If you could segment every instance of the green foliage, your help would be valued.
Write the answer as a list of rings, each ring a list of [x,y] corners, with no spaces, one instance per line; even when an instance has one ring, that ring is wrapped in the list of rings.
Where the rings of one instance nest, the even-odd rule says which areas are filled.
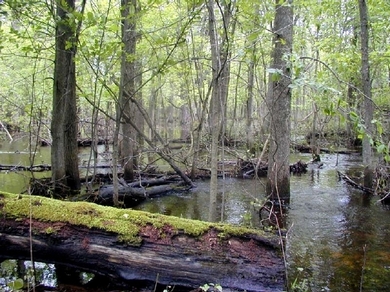
[[[310,289],[308,281],[306,278],[302,279],[301,273],[302,273],[304,269],[299,267],[297,268],[298,274],[291,285],[289,291],[294,292],[303,292],[310,291]]]
[[[223,290],[222,286],[218,284],[211,283],[208,283],[204,284],[205,285],[199,287],[202,291],[207,292],[222,292]]]
[[[17,277],[17,261],[13,260],[6,260],[2,262],[1,263],[0,268],[1,276],[5,281],[6,286],[12,291],[20,291],[24,287],[24,283],[23,279]]]
[[[140,2],[140,9],[134,17],[139,35],[136,52],[126,58],[138,61],[142,69],[142,82],[138,85],[146,106],[156,103],[156,108],[165,107],[168,103],[178,110],[183,106],[190,108],[192,123],[196,123],[202,103],[207,102],[206,96],[211,78],[211,69],[208,14],[203,1],[197,0],[175,1],[149,0]],[[296,19],[293,54],[285,57],[289,59],[292,75],[293,109],[303,116],[311,114],[313,102],[319,108],[320,120],[345,122],[346,112],[359,112],[360,98],[358,93],[353,101],[347,98],[348,84],[360,87],[359,19],[354,1],[338,1],[296,0],[294,4]],[[50,122],[54,52],[55,2],[10,0],[1,5],[0,49],[1,90],[0,107],[4,115],[1,120],[7,122],[18,121],[26,130],[31,119],[35,121],[47,117],[46,123]],[[81,120],[90,120],[90,113],[95,108],[102,110],[102,104],[116,99],[119,89],[121,49],[122,49],[120,3],[113,1],[88,1],[83,15],[78,7],[72,11],[68,9],[65,23],[75,31],[78,24],[82,23],[76,58],[77,68],[77,80]],[[240,1],[232,1],[231,20],[235,21],[234,29],[228,29],[228,45],[231,54],[229,59],[231,70],[227,117],[232,116],[233,109],[243,114],[248,97],[248,70],[253,65],[255,78],[254,99],[257,108],[261,108],[265,98],[270,75],[272,81],[279,81],[283,70],[270,68],[272,44],[272,23],[274,16],[274,1]],[[380,106],[389,104],[388,69],[390,65],[388,38],[390,9],[388,1],[381,0],[374,3],[369,1],[371,38],[372,49],[370,53],[373,83],[373,100]],[[221,12],[217,8],[217,31],[220,37],[225,29]],[[257,110],[253,114],[254,121],[261,123],[262,117]],[[159,97],[153,101],[147,99],[151,96]],[[228,1],[221,1],[221,9]],[[69,41],[68,48],[76,45]]]

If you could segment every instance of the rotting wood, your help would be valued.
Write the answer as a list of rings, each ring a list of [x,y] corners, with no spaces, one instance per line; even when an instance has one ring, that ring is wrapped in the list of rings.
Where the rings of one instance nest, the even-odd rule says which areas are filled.
[[[34,260],[64,265],[123,281],[141,280],[153,282],[158,278],[158,283],[166,285],[177,285],[194,288],[205,283],[218,283],[224,288],[251,291],[283,291],[285,280],[284,264],[280,252],[279,237],[256,230],[246,229],[225,224],[209,223],[137,211],[108,208],[89,203],[62,202],[41,197],[32,197],[33,201],[26,196],[3,194],[0,201],[2,215],[0,221],[0,258],[30,259],[29,225],[33,231],[32,241]],[[130,226],[138,226],[136,236],[141,240],[135,245],[119,239],[124,237],[123,230]],[[34,219],[29,221],[30,208]],[[44,212],[42,208],[49,208],[50,212]],[[80,220],[87,221],[83,225]],[[124,222],[124,227],[118,226]]]

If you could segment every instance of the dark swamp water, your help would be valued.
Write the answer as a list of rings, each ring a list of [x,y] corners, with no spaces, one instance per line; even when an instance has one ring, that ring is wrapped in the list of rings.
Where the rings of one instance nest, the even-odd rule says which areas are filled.
[[[361,191],[352,188],[338,178],[337,170],[356,175],[360,172],[361,157],[357,155],[344,155],[329,154],[322,155],[323,169],[311,169],[305,175],[291,177],[291,201],[287,216],[288,232],[286,255],[290,282],[297,291],[390,291],[390,210],[380,203],[376,197],[365,198]],[[220,181],[220,186],[218,217],[227,223],[249,225],[256,228],[261,224],[252,202],[264,199],[264,180],[242,180],[230,178]],[[209,213],[208,181],[196,181],[197,188],[183,194],[173,194],[146,201],[134,209],[187,218],[207,220]],[[18,141],[11,144],[4,141],[0,148],[0,164],[28,165],[30,157],[26,143]],[[25,190],[30,175],[23,172],[2,172],[0,174],[0,190],[17,193]],[[36,155],[35,164],[50,162],[50,148],[42,148]],[[293,154],[290,161],[295,162],[299,159],[308,161],[310,156]],[[89,158],[88,149],[83,149],[80,155],[80,164]],[[48,284],[53,285],[53,267],[44,273],[50,280]],[[47,177],[49,173],[37,173],[35,177]],[[5,280],[0,279],[0,285]]]

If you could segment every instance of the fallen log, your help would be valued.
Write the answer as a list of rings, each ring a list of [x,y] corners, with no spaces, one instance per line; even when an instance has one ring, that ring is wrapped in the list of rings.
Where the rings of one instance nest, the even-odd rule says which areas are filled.
[[[359,153],[359,150],[351,149],[334,149],[322,148],[318,148],[319,152],[321,153],[325,153],[330,154],[328,153],[343,154],[354,154]],[[313,147],[308,145],[298,144],[294,144],[293,147],[295,150],[301,153],[313,153]]]
[[[157,178],[139,180],[128,184],[123,178],[119,178],[118,199],[124,207],[133,207],[146,199],[164,195],[173,192],[184,192],[192,187],[184,184],[178,175],[174,175],[170,176],[161,176]],[[70,200],[75,201],[87,201],[107,206],[113,206],[114,188],[112,184],[102,184],[99,188],[93,189],[94,185],[104,182],[112,177],[97,174],[95,177],[95,181],[91,183],[85,184],[87,188],[85,193],[68,198]],[[35,179],[34,178],[30,180],[30,186],[29,190],[32,195],[51,197],[53,197],[53,193],[49,191],[52,185],[51,178]],[[57,195],[53,198],[62,199],[67,198],[66,196],[61,196]],[[64,185],[65,195],[69,194],[68,188]]]
[[[255,173],[258,177],[265,177],[267,176],[268,168],[268,164],[263,162],[257,163],[259,162],[255,163],[252,161],[248,161],[240,160],[242,161],[238,161],[238,170],[237,175],[238,177],[247,178],[251,178],[255,177]],[[299,174],[306,173],[308,165],[304,162],[300,160],[295,163],[290,165],[290,172],[294,174]]]
[[[2,215],[0,219],[0,257],[26,260],[30,259],[30,243],[31,241],[34,260],[66,266],[125,282],[136,280],[155,282],[157,278],[159,284],[184,286],[193,289],[205,283],[218,283],[226,290],[233,289],[251,291],[283,291],[285,280],[284,264],[280,251],[280,238],[273,234],[226,224],[210,223],[167,216],[138,211],[106,207],[84,202],[67,202],[40,197],[0,193],[0,208]],[[30,240],[30,225],[33,234]]]
[[[25,171],[38,172],[49,171],[51,170],[51,166],[47,164],[41,164],[29,166],[15,165],[5,165],[1,164],[0,166],[0,170],[3,171]]]
[[[135,205],[148,198],[150,198],[163,195],[170,192],[184,191],[190,188],[188,185],[184,185],[180,183],[163,184],[145,187],[141,185],[142,186],[133,186],[139,184],[139,182],[127,185],[120,185],[118,188],[118,200],[122,202],[126,207],[130,207]],[[91,197],[87,200],[103,205],[109,206],[113,206],[114,189],[113,185],[103,185],[99,190],[97,196]]]
[[[370,188],[365,187],[362,185],[356,182],[347,175],[339,171],[337,171],[339,178],[343,179],[346,183],[368,194],[374,194],[375,190],[374,190]]]

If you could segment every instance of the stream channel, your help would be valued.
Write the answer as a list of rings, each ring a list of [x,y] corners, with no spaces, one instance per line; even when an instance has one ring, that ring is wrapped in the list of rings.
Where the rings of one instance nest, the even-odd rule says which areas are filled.
[[[350,155],[325,154],[321,156],[324,167],[311,169],[305,174],[291,177],[291,201],[287,216],[288,234],[286,245],[286,256],[290,285],[298,291],[390,291],[390,209],[378,202],[378,197],[367,198],[360,191],[349,186],[338,177],[337,170],[355,176],[361,174],[361,156],[356,154]],[[254,180],[245,180],[233,178],[220,179],[219,208],[219,216],[224,222],[247,225],[256,228],[260,227],[259,217],[252,203],[264,198],[264,179]],[[148,200],[134,208],[141,210],[192,219],[207,220],[209,213],[209,181],[196,181],[196,188],[186,193],[168,195]],[[17,141],[12,143],[4,142],[0,146],[0,164],[9,165],[29,165],[30,153],[26,142]],[[25,172],[8,172],[0,171],[0,190],[17,193],[25,191],[30,175]],[[36,155],[34,164],[50,163],[50,147],[40,148]],[[89,158],[89,148],[80,149],[80,166]],[[302,154],[292,154],[291,162],[310,160],[310,156]],[[49,172],[33,174],[37,177],[49,177]]]

